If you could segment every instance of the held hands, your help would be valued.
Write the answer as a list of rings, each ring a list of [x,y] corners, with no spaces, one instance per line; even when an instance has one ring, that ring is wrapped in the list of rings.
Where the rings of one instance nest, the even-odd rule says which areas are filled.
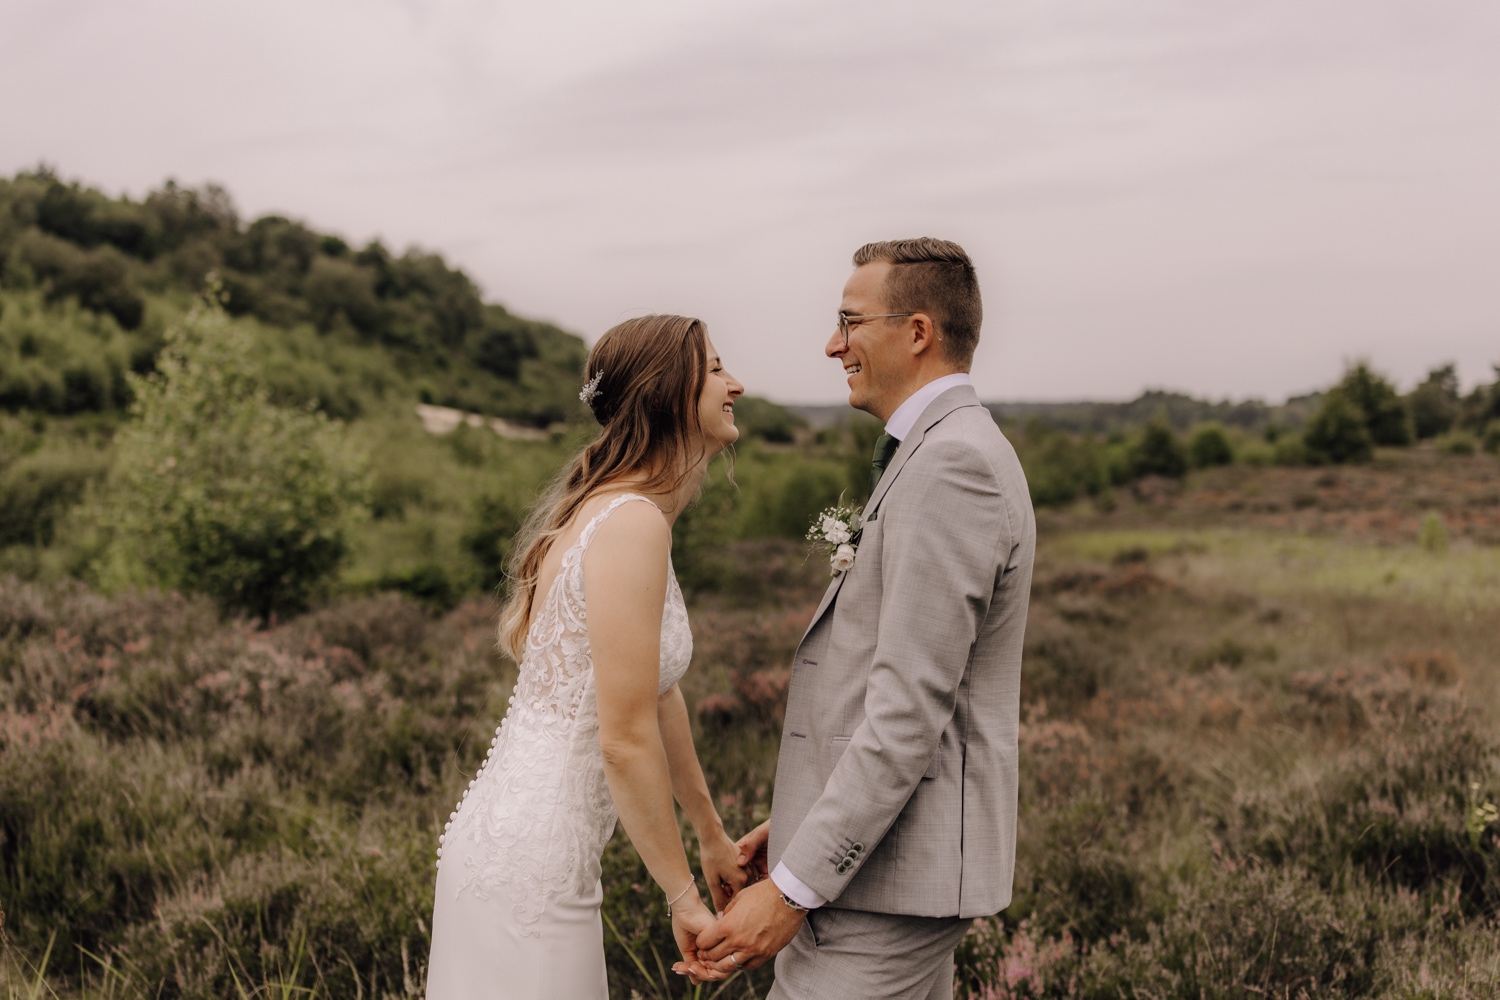
[[[729,974],[710,967],[699,955],[697,937],[713,926],[716,921],[714,914],[704,905],[700,897],[695,892],[671,908],[671,920],[674,939],[684,960],[673,965],[673,971],[689,977],[694,984],[707,981],[718,981],[727,978]]]
[[[739,840],[736,845],[738,852],[736,863],[747,871],[751,882],[757,882],[768,877],[769,873],[768,854],[770,823],[768,819],[750,831]]]
[[[732,898],[752,880],[753,876],[744,869],[739,859],[741,852],[740,847],[721,831],[717,835],[700,839],[700,859],[704,877],[711,895],[715,911],[722,914]]]
[[[704,872],[720,919],[734,909],[747,886],[765,880],[768,874],[769,821],[753,829],[736,843],[724,835],[700,841],[700,856]],[[763,963],[774,951],[753,961],[748,946],[743,954],[735,954],[732,948],[711,965],[699,943],[711,940],[721,944],[727,937],[714,931],[718,922],[700,903],[695,907],[673,908],[673,932],[685,960],[674,964],[673,971],[688,977],[694,983],[722,980],[743,968],[751,968]],[[800,927],[800,916],[772,896],[778,905],[796,918],[796,925]],[[695,928],[687,938],[682,932]],[[794,926],[787,940],[797,932]]]
[[[673,964],[673,971],[686,976],[695,984],[723,980],[733,973],[707,967],[698,954],[697,938],[715,923],[715,916],[702,903],[694,892],[691,900],[686,899],[671,908],[673,934],[684,961]],[[715,911],[722,914],[739,891],[749,883],[752,876],[739,865],[740,847],[720,829],[716,835],[700,838],[700,859],[705,880],[708,884]]]
[[[698,935],[696,959],[710,970],[726,973],[755,968],[769,960],[796,936],[806,913],[788,907],[780,898],[780,891],[769,878],[768,850],[770,825],[768,821],[754,828],[736,843],[736,863],[744,868],[752,884],[735,894],[716,922]]]
[[[769,960],[797,935],[806,912],[793,909],[784,903],[775,884],[770,879],[764,879],[737,893],[718,920],[704,929],[697,937],[695,959],[709,971],[724,974],[755,968]]]

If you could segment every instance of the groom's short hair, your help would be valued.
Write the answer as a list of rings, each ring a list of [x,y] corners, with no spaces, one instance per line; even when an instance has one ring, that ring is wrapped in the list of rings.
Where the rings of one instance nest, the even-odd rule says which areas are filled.
[[[887,308],[893,312],[923,312],[932,316],[938,326],[944,354],[949,361],[967,368],[978,344],[982,317],[981,295],[974,266],[962,246],[950,241],[923,237],[868,243],[855,252],[853,259],[855,267],[882,262],[893,265],[883,285]]]

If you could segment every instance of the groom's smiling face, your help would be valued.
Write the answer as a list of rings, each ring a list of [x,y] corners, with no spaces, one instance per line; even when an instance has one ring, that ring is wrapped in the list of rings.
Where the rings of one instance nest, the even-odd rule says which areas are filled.
[[[896,317],[851,321],[847,347],[842,333],[836,330],[825,347],[825,353],[843,365],[850,390],[849,404],[886,421],[904,397],[903,390],[910,378],[914,359],[902,332],[907,320]],[[858,266],[844,287],[839,311],[850,316],[877,316],[891,312],[885,297],[885,281],[891,269],[890,263],[876,262]]]

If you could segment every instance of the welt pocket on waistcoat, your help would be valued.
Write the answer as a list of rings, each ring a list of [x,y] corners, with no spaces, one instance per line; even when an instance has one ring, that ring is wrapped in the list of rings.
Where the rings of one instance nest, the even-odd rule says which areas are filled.
[[[851,740],[853,736],[846,735],[842,736],[834,736],[830,738],[830,743],[836,746],[846,746]]]

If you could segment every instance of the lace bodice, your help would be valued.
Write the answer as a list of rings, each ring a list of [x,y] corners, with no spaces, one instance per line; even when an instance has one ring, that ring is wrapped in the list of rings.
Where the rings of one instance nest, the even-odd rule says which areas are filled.
[[[588,524],[563,556],[558,574],[537,609],[528,636],[514,693],[485,760],[445,828],[438,851],[439,864],[463,864],[462,889],[487,898],[492,892],[507,891],[518,923],[524,929],[536,924],[550,895],[589,892],[600,875],[600,857],[618,818],[604,776],[584,585],[583,558],[600,524],[627,501],[651,502],[644,497],[628,493],[611,500]],[[665,693],[686,671],[692,655],[692,638],[682,594],[669,564],[668,590],[661,628],[660,693]]]

